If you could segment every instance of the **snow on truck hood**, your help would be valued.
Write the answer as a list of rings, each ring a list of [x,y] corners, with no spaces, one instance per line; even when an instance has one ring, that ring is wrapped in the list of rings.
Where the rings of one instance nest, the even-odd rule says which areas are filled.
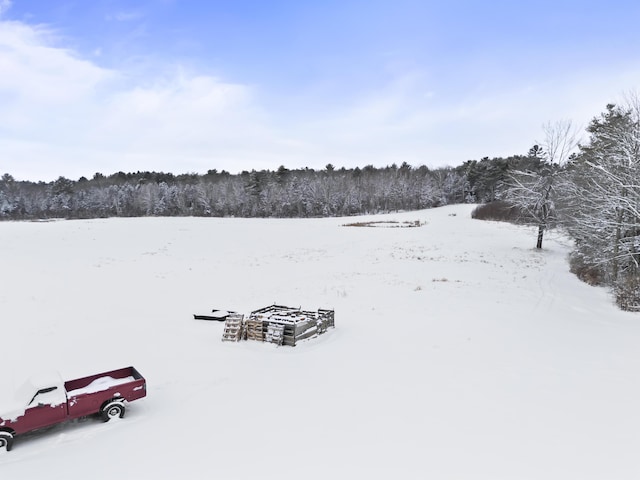
[[[49,371],[36,374],[30,377],[14,392],[13,396],[9,395],[5,397],[0,398],[0,427],[7,421],[13,421],[24,414],[28,405],[37,391],[44,388],[55,386],[59,387],[55,400],[59,403],[62,390],[63,381],[59,373],[54,371]],[[64,402],[64,392],[62,396]]]

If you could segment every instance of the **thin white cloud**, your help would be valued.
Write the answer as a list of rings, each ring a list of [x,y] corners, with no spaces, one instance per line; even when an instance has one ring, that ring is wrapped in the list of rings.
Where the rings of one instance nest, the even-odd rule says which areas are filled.
[[[107,21],[129,22],[132,21],[137,20],[143,17],[145,15],[139,11],[120,11],[110,14],[105,17]]]
[[[1,16],[7,11],[11,8],[12,4],[11,0],[0,0],[0,16]]]
[[[445,166],[456,166],[467,160],[489,157],[523,154],[542,136],[542,124],[568,118],[578,126],[586,127],[590,120],[604,110],[605,105],[631,86],[640,84],[640,70],[631,64],[612,75],[607,72],[585,71],[556,76],[554,81],[538,83],[520,83],[514,81],[512,87],[470,93],[461,91],[459,97],[444,98],[438,94],[438,87],[425,76],[412,74],[401,75],[386,87],[370,93],[351,105],[324,118],[297,127],[296,137],[308,139],[308,151],[323,155],[335,162],[381,165],[406,161],[412,165]],[[322,136],[314,136],[312,131],[323,132]]]

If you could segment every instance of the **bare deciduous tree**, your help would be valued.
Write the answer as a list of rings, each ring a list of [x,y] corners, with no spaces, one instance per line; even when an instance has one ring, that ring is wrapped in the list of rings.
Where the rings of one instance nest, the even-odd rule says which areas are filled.
[[[555,203],[557,192],[558,177],[561,173],[561,168],[568,160],[578,145],[578,131],[569,120],[543,124],[544,141],[536,143],[529,152],[530,156],[542,160],[542,167],[537,170],[517,170],[510,173],[504,194],[504,198],[513,205],[522,215],[523,220],[538,226],[536,248],[541,249],[545,230],[553,226],[555,222]]]

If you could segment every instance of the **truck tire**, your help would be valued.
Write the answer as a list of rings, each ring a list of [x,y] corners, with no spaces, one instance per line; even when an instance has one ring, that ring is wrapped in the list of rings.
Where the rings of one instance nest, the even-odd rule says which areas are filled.
[[[123,418],[125,413],[125,407],[122,401],[112,401],[103,407],[102,412],[102,419],[106,422],[114,418]]]
[[[14,441],[13,435],[9,432],[4,431],[0,431],[0,451],[4,448],[7,452],[11,450],[13,445],[13,439]]]

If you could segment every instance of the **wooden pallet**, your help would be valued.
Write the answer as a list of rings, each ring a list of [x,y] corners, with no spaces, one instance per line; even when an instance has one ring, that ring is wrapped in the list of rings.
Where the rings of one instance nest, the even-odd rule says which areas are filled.
[[[318,327],[318,335],[326,332],[328,328],[335,328],[335,314],[334,310],[322,309],[318,309],[318,319],[317,323]]]
[[[246,338],[247,340],[264,341],[264,330],[263,321],[249,318],[245,323]]]
[[[226,319],[222,339],[222,341],[230,341],[237,342],[241,340],[243,336],[244,329],[243,322],[244,315],[235,313],[231,313]]]
[[[274,343],[278,345],[283,345],[285,338],[284,332],[285,330],[285,326],[280,324],[274,323],[269,323],[267,326],[267,331],[265,337],[266,342]]]

